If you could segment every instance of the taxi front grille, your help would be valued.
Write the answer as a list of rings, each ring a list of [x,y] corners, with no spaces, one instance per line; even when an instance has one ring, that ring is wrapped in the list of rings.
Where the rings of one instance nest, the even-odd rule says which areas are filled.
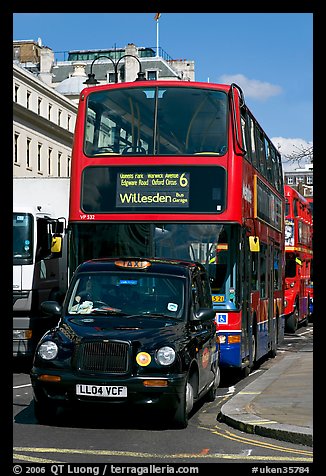
[[[80,344],[79,351],[78,349],[76,366],[79,371],[96,372],[102,372],[118,374],[122,374],[128,372],[129,354],[130,345],[126,342],[112,341],[93,341],[91,342],[87,342]]]

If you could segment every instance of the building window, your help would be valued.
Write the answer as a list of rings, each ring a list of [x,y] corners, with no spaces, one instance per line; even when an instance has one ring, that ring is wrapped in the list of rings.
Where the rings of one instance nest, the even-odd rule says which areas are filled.
[[[61,126],[62,114],[62,110],[59,109],[58,114],[58,125]]]
[[[57,169],[58,177],[62,176],[61,175],[61,163],[62,153],[58,152],[58,158]]]
[[[31,145],[31,139],[27,138],[26,153],[26,167],[29,168],[31,167],[30,162]]]
[[[151,70],[153,71],[147,71],[147,79],[150,80],[156,80],[157,78],[157,71],[155,70]]]
[[[15,102],[18,102],[18,97],[19,85],[16,85],[15,83],[14,92],[14,98]]]
[[[40,98],[38,98],[38,115],[41,115],[41,111],[42,99]]]
[[[14,163],[17,164],[18,164],[18,147],[19,135],[20,134],[16,133],[14,135]]]
[[[296,176],[296,183],[297,185],[304,182],[304,177],[302,176]]]
[[[52,148],[49,148],[48,151],[48,175],[52,175],[52,150],[53,152]]]
[[[115,83],[115,73],[108,73],[108,82],[111,83]]]
[[[26,106],[29,110],[30,107],[30,103],[31,93],[30,91],[27,91],[27,99]]]
[[[306,180],[306,184],[309,185],[313,185],[313,176],[307,175]]]
[[[287,179],[287,184],[289,185],[293,185],[294,184],[294,180],[292,176],[289,176]]]
[[[69,155],[67,158],[67,177],[70,177],[70,170],[71,158]]]
[[[37,154],[37,168],[38,172],[41,172],[42,170],[41,157],[42,153],[41,155],[42,149],[42,144],[38,143]]]
[[[48,109],[48,120],[51,120],[51,116],[52,106],[53,105],[49,104]]]
[[[68,113],[67,122],[67,130],[70,131],[71,121],[71,117]]]
[[[14,46],[13,49],[13,60],[18,60],[19,62],[20,56],[20,46]]]

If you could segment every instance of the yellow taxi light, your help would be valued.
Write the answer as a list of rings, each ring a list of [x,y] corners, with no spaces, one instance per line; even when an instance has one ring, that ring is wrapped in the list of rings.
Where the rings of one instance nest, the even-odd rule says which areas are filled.
[[[239,335],[229,335],[228,338],[228,342],[229,344],[240,343],[241,341],[241,336]]]
[[[168,385],[168,384],[167,380],[159,379],[152,379],[148,380],[145,380],[143,381],[143,385],[146,387],[167,387]]]
[[[137,354],[136,358],[136,362],[141,366],[146,366],[150,364],[151,360],[151,355],[146,352],[141,352]]]
[[[39,376],[38,375],[38,380],[45,382],[60,382],[62,377],[54,375],[43,374]]]
[[[144,269],[151,266],[151,264],[149,261],[141,260],[117,260],[116,262],[115,260],[115,265],[119,267],[125,268],[129,268]]]

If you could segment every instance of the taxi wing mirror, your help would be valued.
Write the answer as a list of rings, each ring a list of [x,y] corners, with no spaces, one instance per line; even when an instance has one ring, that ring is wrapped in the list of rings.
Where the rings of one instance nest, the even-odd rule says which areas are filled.
[[[215,318],[216,311],[214,309],[210,308],[199,308],[195,314],[193,320],[197,321],[201,321],[214,320]]]

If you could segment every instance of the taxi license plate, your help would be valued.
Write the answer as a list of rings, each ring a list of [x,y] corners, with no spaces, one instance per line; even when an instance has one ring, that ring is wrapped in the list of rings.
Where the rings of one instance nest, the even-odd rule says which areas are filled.
[[[94,385],[76,384],[76,394],[80,396],[104,397],[127,397],[127,386],[98,386]]]

